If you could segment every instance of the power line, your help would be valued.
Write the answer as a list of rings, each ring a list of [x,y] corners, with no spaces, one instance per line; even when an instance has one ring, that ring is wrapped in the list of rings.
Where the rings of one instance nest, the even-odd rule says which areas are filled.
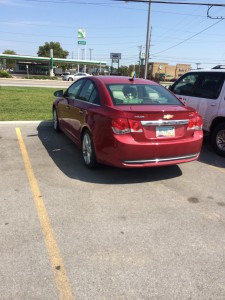
[[[23,0],[26,2],[32,2],[43,3],[43,2],[47,3],[47,2],[51,3],[68,4],[82,4],[87,5],[85,4],[92,5],[108,5],[108,3],[98,2],[81,1],[71,0],[67,1],[63,0]]]
[[[157,54],[162,53],[178,46],[179,45],[180,45],[191,39],[207,30],[212,27],[216,25],[220,22],[223,21],[222,19],[217,22],[204,29],[190,37],[184,40],[183,41],[176,44],[162,51],[154,53],[153,55]]]
[[[212,6],[225,7],[225,4],[220,4],[208,3],[186,2],[181,2],[169,1],[153,0],[129,0],[129,2],[136,2],[149,3],[149,2],[157,4],[171,4],[178,5],[176,4],[183,5],[189,5]],[[120,2],[124,2],[124,0],[110,0],[113,1]]]
[[[130,0],[125,2],[133,2],[137,3],[138,2],[147,3],[150,5],[151,3],[164,4],[174,4],[189,5],[208,6],[207,17],[211,18],[212,19],[220,19],[219,21],[208,27],[188,38],[179,43],[168,48],[162,51],[152,54],[154,55],[165,52],[182,44],[200,34],[205,31],[214,26],[220,22],[224,19],[223,17],[217,18],[219,17],[214,18],[209,16],[209,10],[214,6],[221,7],[225,7],[225,4],[221,4],[217,3],[218,4],[204,3],[189,2],[171,1],[166,1],[156,0],[158,1],[152,0]],[[124,0],[110,0],[113,1],[118,1],[120,2]],[[147,48],[147,42],[146,44],[146,50]],[[149,23],[148,28],[150,25]]]

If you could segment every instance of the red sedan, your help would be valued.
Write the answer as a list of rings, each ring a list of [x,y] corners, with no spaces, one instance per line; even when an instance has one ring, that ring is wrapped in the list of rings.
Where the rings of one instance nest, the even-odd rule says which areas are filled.
[[[53,106],[54,129],[63,131],[68,137],[80,147],[85,165],[89,168],[93,168],[99,163],[125,168],[138,167],[147,167],[178,164],[197,160],[201,149],[203,136],[202,127],[202,120],[200,116],[194,109],[187,106],[183,103],[173,94],[162,86],[152,81],[142,79],[116,76],[92,76],[78,79],[64,92],[60,90],[53,93],[56,97]]]

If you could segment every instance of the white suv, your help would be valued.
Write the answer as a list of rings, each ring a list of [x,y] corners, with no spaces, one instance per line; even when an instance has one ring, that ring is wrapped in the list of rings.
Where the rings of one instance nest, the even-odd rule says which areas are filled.
[[[168,88],[186,104],[196,109],[203,118],[203,130],[210,133],[212,144],[216,152],[220,155],[225,156],[225,69],[220,69],[216,67],[216,68],[208,70],[199,70],[191,71],[186,73],[182,76],[172,85]]]

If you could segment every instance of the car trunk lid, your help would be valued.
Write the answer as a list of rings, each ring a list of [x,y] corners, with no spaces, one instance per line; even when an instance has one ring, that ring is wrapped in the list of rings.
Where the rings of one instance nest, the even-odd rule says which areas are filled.
[[[152,106],[149,113],[149,107],[137,106],[127,106],[124,114],[128,121],[130,128],[130,133],[135,140],[140,141],[148,141],[157,142],[175,139],[181,139],[190,138],[193,134],[196,129],[197,116],[195,111],[189,107],[183,106],[174,106],[167,107],[159,105],[161,106]],[[124,112],[124,106],[123,109]]]

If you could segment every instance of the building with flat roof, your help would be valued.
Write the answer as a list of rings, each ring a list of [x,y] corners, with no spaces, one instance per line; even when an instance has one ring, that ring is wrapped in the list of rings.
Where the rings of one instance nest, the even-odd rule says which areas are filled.
[[[161,62],[150,62],[148,65],[148,79],[156,79],[168,81],[173,80],[178,78],[185,73],[191,70],[191,65],[189,64],[178,64],[174,66],[167,63]]]

